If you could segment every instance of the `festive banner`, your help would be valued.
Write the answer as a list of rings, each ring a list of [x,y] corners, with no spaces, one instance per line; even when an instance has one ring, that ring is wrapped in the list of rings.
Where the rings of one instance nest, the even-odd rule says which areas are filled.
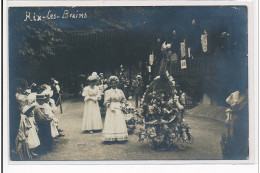
[[[153,65],[154,59],[154,54],[152,54],[154,53],[150,54],[149,59],[149,65]]]
[[[185,48],[185,42],[181,42],[180,45],[181,53],[181,57],[185,57],[186,53]]]
[[[188,51],[188,56],[190,59],[191,55],[191,48],[189,46]]]
[[[187,67],[185,58],[184,60],[181,60],[181,69],[186,69]]]
[[[201,35],[201,40],[202,48],[203,52],[207,52],[207,33],[208,32],[204,31],[204,34]]]
[[[151,66],[148,66],[148,72],[151,72]]]

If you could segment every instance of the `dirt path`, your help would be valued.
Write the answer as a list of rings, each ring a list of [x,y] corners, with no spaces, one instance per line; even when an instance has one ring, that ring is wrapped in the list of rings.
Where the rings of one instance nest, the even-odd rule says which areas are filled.
[[[81,132],[81,125],[84,103],[81,99],[67,101],[63,104],[64,114],[56,114],[60,122],[60,126],[64,131],[65,136],[54,140],[53,152],[48,153],[44,155],[39,156],[34,160],[43,160],[47,161],[52,160],[81,160],[85,161],[92,160],[185,160],[196,159],[200,160],[215,159],[222,159],[221,147],[220,146],[221,135],[225,128],[223,125],[212,120],[193,116],[186,117],[185,119],[189,124],[191,128],[191,133],[194,137],[195,141],[191,146],[182,151],[181,151],[176,148],[166,151],[152,151],[146,142],[143,143],[139,142],[136,135],[129,135],[129,141],[124,144],[120,144],[106,145],[101,142],[101,133],[87,134]]]

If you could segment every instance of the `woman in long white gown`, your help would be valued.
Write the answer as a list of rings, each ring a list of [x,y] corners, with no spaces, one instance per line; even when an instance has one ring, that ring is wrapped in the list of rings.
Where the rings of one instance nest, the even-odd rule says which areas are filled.
[[[103,141],[126,141],[128,138],[127,128],[124,115],[120,108],[122,103],[126,103],[126,99],[124,94],[122,90],[118,89],[117,90],[118,78],[115,76],[110,76],[109,81],[111,88],[105,92],[104,104],[107,108],[104,126],[103,132],[102,130],[103,136],[102,134]]]
[[[98,99],[99,101],[101,98],[100,91],[98,86],[95,86],[95,84],[97,80],[96,76],[91,75],[88,78],[90,85],[84,88],[82,94],[84,97],[85,104],[83,117],[82,128],[83,131],[90,131],[90,133],[93,133],[94,129],[96,131],[102,130],[103,128],[100,110],[98,103]]]

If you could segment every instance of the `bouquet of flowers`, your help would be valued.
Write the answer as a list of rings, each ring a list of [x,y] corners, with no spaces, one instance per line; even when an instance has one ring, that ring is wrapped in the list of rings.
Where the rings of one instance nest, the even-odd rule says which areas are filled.
[[[139,112],[129,103],[125,103],[121,105],[121,111],[125,114],[125,118],[128,131],[129,134],[133,133],[136,128],[136,125],[139,120],[138,119]]]

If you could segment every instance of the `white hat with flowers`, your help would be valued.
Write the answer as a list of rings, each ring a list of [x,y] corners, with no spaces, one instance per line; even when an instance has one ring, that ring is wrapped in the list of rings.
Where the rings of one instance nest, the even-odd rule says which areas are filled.
[[[97,76],[92,74],[93,75],[91,75],[88,77],[88,81],[94,81],[98,79]]]
[[[109,80],[108,78],[110,84],[111,81],[114,81],[119,82],[119,78],[116,76],[110,76]]]

